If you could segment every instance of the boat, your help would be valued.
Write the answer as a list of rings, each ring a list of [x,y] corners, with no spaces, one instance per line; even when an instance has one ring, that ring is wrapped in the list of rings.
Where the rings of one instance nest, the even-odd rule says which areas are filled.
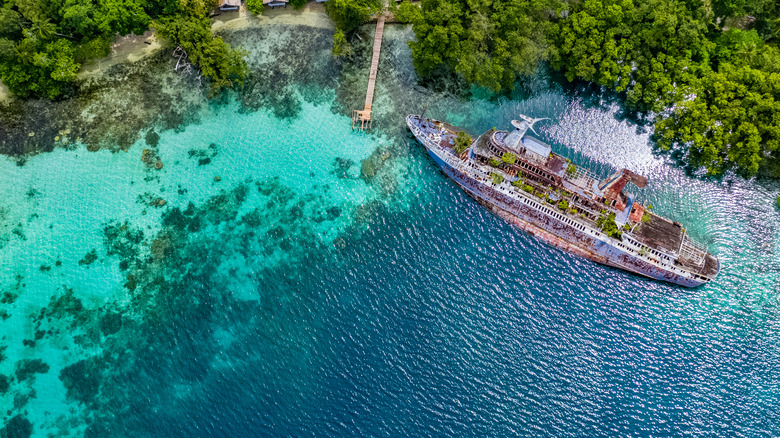
[[[712,281],[720,270],[720,262],[704,245],[691,239],[683,225],[654,213],[651,205],[639,202],[636,195],[623,189],[630,183],[641,189],[648,184],[647,178],[623,168],[604,179],[598,178],[594,173],[553,152],[551,147],[534,135],[534,124],[541,120],[522,115],[512,122],[513,130],[489,130],[474,139],[463,131],[447,123],[419,115],[410,115],[405,119],[409,129],[444,173],[481,204],[502,218],[551,245],[601,264],[628,271],[638,275],[687,287],[696,287]]]

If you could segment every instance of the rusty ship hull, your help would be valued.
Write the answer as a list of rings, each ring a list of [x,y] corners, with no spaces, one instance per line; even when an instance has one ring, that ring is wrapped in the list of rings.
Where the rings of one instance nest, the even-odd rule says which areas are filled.
[[[638,275],[687,287],[697,287],[710,281],[712,277],[669,263],[664,263],[643,250],[643,244],[635,240],[626,239],[622,241],[613,238],[596,228],[574,218],[527,194],[493,182],[488,171],[473,160],[457,156],[452,149],[442,145],[443,141],[424,129],[425,123],[441,126],[442,122],[411,115],[406,119],[410,129],[442,171],[478,202],[505,220],[548,244],[598,263],[631,272]],[[715,274],[720,269],[717,264]]]

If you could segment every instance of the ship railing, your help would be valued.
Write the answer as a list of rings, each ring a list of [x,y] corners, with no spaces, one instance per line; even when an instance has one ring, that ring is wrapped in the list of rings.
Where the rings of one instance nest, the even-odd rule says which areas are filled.
[[[569,217],[532,198],[526,193],[521,193],[507,188],[506,183],[501,183],[499,189],[499,191],[513,198],[518,199],[517,195],[522,196],[523,202],[527,203],[538,210],[546,214],[560,220],[568,221],[572,224],[577,224],[580,231],[602,240],[610,241],[612,246],[615,246],[626,252],[643,259],[647,262],[682,276],[709,279],[693,272],[675,266],[672,262],[663,260],[662,255],[649,247],[638,242],[633,239],[625,239],[623,242],[613,238],[602,232],[592,228],[592,226],[574,218]],[[519,208],[517,208],[515,214],[519,214]],[[651,256],[657,254],[658,258]]]
[[[534,198],[530,194],[515,190],[507,181],[497,185],[490,183],[490,172],[485,171],[480,165],[472,166],[471,172],[481,173],[481,180],[486,181],[494,188],[513,199],[518,199],[528,204],[549,216],[569,221],[573,224],[577,224],[580,231],[602,240],[606,240],[613,246],[642,259],[651,264],[666,270],[688,278],[709,279],[688,270],[679,268],[673,264],[672,258],[645,245],[626,235],[623,241],[615,239],[600,231],[595,229],[589,224],[575,218],[570,217],[557,211]],[[458,160],[453,166],[462,171],[465,166],[462,161]],[[519,215],[519,207],[516,212],[514,213]],[[452,160],[446,160],[453,165]]]
[[[690,239],[684,231],[679,253],[680,253],[680,257],[693,264],[698,267],[702,267],[705,262],[705,258],[707,251],[705,246]]]

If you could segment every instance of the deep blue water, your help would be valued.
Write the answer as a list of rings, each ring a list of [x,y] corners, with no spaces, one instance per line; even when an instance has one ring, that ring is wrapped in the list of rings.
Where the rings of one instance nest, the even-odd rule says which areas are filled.
[[[248,112],[231,102],[213,103],[197,124],[162,133],[157,152],[165,167],[154,171],[141,162],[142,139],[128,153],[88,152],[82,147],[31,157],[22,168],[9,160],[2,165],[0,232],[2,292],[16,295],[0,325],[5,356],[0,371],[11,382],[0,403],[7,433],[26,418],[37,436],[514,436],[780,436],[780,259],[780,213],[771,205],[779,185],[729,176],[716,181],[688,175],[651,147],[648,130],[621,119],[620,105],[570,92],[542,74],[511,99],[462,99],[414,86],[405,40],[409,31],[389,29],[386,49],[394,68],[380,76],[378,106],[382,123],[370,134],[349,131],[349,118],[336,113],[349,92],[288,83],[291,99],[299,99],[295,117],[274,108]],[[699,289],[683,289],[591,263],[545,245],[485,211],[445,177],[402,127],[402,118],[428,100],[430,115],[460,124],[474,133],[508,123],[518,111],[552,118],[541,134],[560,152],[605,174],[622,164],[651,178],[651,185],[638,193],[662,214],[683,222],[693,237],[709,245],[725,265],[717,280]],[[390,153],[373,178],[362,177],[364,159]]]

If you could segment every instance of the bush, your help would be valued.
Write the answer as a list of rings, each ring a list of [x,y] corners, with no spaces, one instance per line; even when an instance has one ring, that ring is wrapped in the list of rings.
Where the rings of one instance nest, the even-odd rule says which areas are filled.
[[[558,208],[561,210],[566,211],[568,208],[568,203],[565,199],[561,199],[558,203]]]
[[[622,232],[618,228],[615,222],[615,218],[616,216],[614,212],[611,212],[607,214],[603,214],[597,219],[596,224],[598,226],[602,229],[604,233],[611,237],[620,239]]]
[[[344,31],[345,33],[349,33],[365,22],[369,21],[371,14],[381,9],[381,2],[378,0],[329,0],[324,5],[326,11],[335,24],[337,29]]]
[[[468,134],[462,130],[457,133],[454,141],[454,145],[453,149],[457,155],[461,155],[464,152],[471,146],[472,140]]]
[[[350,59],[353,55],[354,51],[351,45],[348,41],[343,31],[339,30],[334,34],[333,42],[332,55],[337,58],[345,57]]]
[[[522,187],[523,191],[524,191],[528,193],[533,193],[533,187],[527,184],[526,184]]]
[[[189,61],[199,68],[203,76],[210,80],[211,91],[213,95],[224,88],[229,88],[242,82],[248,72],[248,68],[244,58],[245,52],[230,47],[222,38],[214,36],[211,31],[211,23],[207,17],[200,18],[184,14],[180,14],[160,21],[156,26],[159,34],[179,46],[187,53]]]
[[[515,163],[517,158],[515,154],[511,153],[504,153],[501,159],[503,162],[511,165]]]
[[[394,13],[396,20],[401,23],[408,23],[412,24],[422,19],[422,9],[418,5],[409,1],[405,1],[396,7],[395,2],[390,2],[390,6]]]
[[[258,15],[262,14],[264,11],[264,6],[262,0],[247,0],[246,5],[248,10],[253,13],[253,14]]]
[[[504,179],[503,176],[497,173],[491,173],[491,177],[493,184],[495,184],[497,185],[502,183]]]
[[[499,167],[502,163],[502,161],[496,158],[492,158],[489,160],[489,164],[494,167]]]
[[[521,188],[523,185],[523,184],[522,180],[518,179],[511,182],[511,185],[517,188]]]
[[[570,164],[567,166],[566,173],[569,177],[571,177],[575,174],[577,169],[575,165],[571,164]]]
[[[642,218],[642,223],[647,223],[651,220],[651,216],[648,212],[644,212]]]

